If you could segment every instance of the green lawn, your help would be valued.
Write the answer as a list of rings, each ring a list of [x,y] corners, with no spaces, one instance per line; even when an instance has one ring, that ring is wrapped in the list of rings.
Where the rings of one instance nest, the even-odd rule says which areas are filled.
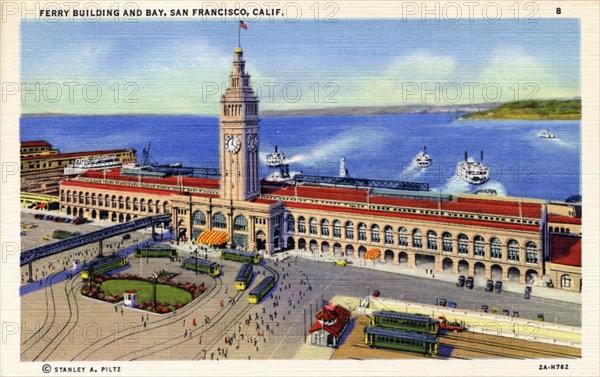
[[[153,300],[153,284],[149,282],[133,280],[115,280],[104,281],[101,285],[101,289],[108,294],[116,294],[123,295],[125,290],[137,290],[137,303]],[[186,304],[191,301],[192,295],[188,292],[179,288],[163,284],[157,284],[156,288],[157,296],[157,301],[166,304],[182,303]]]

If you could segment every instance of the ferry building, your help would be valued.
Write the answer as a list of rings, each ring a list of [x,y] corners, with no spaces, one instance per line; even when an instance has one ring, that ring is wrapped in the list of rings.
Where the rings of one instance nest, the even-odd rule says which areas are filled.
[[[409,191],[375,188],[363,185],[343,186],[320,182],[277,183],[262,181],[259,176],[259,102],[250,85],[250,77],[246,72],[242,49],[236,47],[227,89],[220,102],[220,179],[179,176],[141,170],[116,168],[109,171],[88,171],[76,178],[62,181],[60,187],[60,207],[67,214],[119,222],[156,214],[171,213],[174,230],[180,240],[217,239],[226,240],[228,246],[271,253],[288,250],[359,260],[374,259],[378,263],[387,263],[415,268],[425,263],[433,266],[434,271],[446,271],[497,280],[527,282],[548,278],[555,287],[579,291],[581,286],[581,220],[574,206],[541,200],[473,195],[434,195],[426,191]]]

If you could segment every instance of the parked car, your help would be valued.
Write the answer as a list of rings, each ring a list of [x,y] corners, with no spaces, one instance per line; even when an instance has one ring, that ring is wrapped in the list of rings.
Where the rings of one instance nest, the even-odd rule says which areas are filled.
[[[482,305],[481,306],[481,310],[486,313],[488,312],[489,306],[484,304]]]
[[[83,224],[87,223],[87,219],[83,217],[79,216],[73,220],[73,223],[77,225],[82,224]]]
[[[447,300],[443,298],[442,298],[440,299],[439,300],[439,306],[446,306],[447,304]]]
[[[374,290],[371,296],[377,298],[375,297],[379,297],[380,295],[380,291],[378,290]]]
[[[493,280],[487,280],[485,288],[486,293],[487,292],[492,292],[494,288],[494,284]]]
[[[503,283],[500,281],[496,281],[495,286],[495,290],[497,294],[502,293],[502,291]]]
[[[472,277],[468,277],[466,281],[466,287],[470,289],[473,289],[474,285],[474,278]]]
[[[455,309],[457,307],[457,303],[453,301],[449,301],[448,306],[450,308]]]
[[[346,266],[347,264],[347,262],[343,260],[335,260],[334,263],[335,264],[339,266]]]
[[[532,290],[530,286],[526,286],[524,294],[524,298],[528,300],[531,298],[531,294]]]
[[[131,239],[131,235],[129,234],[124,234],[122,237],[123,240],[127,240]]]
[[[544,314],[538,314],[536,320],[540,322],[544,322],[545,321]]]
[[[464,287],[465,283],[465,277],[466,276],[463,275],[459,276],[457,284],[458,287]]]

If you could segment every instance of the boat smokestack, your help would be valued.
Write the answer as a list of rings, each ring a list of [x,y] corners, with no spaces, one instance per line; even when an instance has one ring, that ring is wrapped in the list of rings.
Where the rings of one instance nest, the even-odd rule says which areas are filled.
[[[424,153],[426,153],[426,146],[424,146]]]
[[[278,147],[276,144],[275,149],[275,153],[279,152],[278,151]]]
[[[467,151],[465,151],[464,156],[464,160],[467,161],[468,156],[467,155]]]
[[[481,161],[483,161],[483,157],[484,159],[483,155],[483,151],[480,152]]]

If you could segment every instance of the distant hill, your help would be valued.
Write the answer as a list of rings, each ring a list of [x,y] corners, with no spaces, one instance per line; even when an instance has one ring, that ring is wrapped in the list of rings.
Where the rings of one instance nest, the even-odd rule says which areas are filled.
[[[571,100],[531,100],[506,103],[494,109],[480,111],[468,114],[462,116],[461,119],[507,119],[530,120],[577,120],[581,119],[581,99],[573,99]]]
[[[418,113],[439,113],[462,112],[473,112],[486,111],[496,107],[500,104],[469,104],[467,105],[447,105],[443,106],[427,105],[409,105],[387,106],[366,106],[344,107],[335,107],[312,109],[284,110],[265,110],[260,113],[264,116],[355,116],[376,115]]]

